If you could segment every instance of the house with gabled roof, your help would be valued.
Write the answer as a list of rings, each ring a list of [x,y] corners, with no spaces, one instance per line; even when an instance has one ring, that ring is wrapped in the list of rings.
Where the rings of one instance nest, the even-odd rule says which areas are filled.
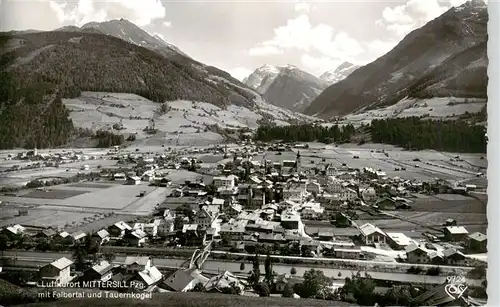
[[[151,257],[145,256],[127,256],[124,263],[125,268],[126,272],[130,274],[130,273],[134,274],[147,269],[151,268],[152,264],[152,260]]]
[[[390,247],[396,250],[401,250],[410,245],[413,244],[413,240],[407,236],[403,233],[396,233],[392,232],[390,233],[386,233],[387,237],[387,240]]]
[[[98,239],[101,245],[105,244],[105,243],[109,242],[110,238],[110,236],[109,232],[105,229],[101,229],[92,235],[92,237]]]
[[[469,251],[477,253],[486,253],[487,251],[487,237],[484,233],[476,232],[469,235],[468,234],[467,245]]]
[[[39,275],[42,280],[47,283],[58,285],[69,283],[72,279],[71,272],[71,268],[70,268],[73,263],[70,259],[63,257],[44,266],[39,269]]]
[[[18,224],[4,228],[1,232],[10,238],[17,236],[23,236],[26,230],[25,227],[22,226]]]
[[[113,265],[108,262],[108,261],[103,260],[96,264],[95,264],[90,268],[86,270],[80,280],[85,281],[100,281],[104,282],[107,281],[111,279],[113,275]]]
[[[467,262],[465,255],[461,252],[453,248],[449,248],[447,249],[446,249],[442,252],[444,256],[445,263],[449,265],[465,265]]]
[[[194,223],[199,225],[201,227],[210,228],[213,220],[213,219],[212,215],[204,208],[201,208],[196,214],[194,218]]]
[[[35,236],[35,237],[40,238],[51,238],[56,235],[57,235],[57,231],[52,228],[53,227],[48,227],[38,232]]]
[[[464,241],[466,240],[469,233],[468,232],[463,226],[446,226],[444,230],[445,238],[450,241],[455,242]]]
[[[82,231],[79,231],[72,233],[71,236],[74,242],[80,242],[88,235],[84,232]]]
[[[130,246],[141,246],[146,242],[147,234],[143,231],[140,229],[135,229],[133,230],[127,230],[124,235],[122,239],[127,242]]]
[[[126,230],[132,230],[132,227],[123,221],[120,221],[108,227],[108,231],[111,237],[120,237],[124,235]]]
[[[416,244],[412,243],[404,248],[406,253],[407,261],[410,263],[425,263],[429,262],[429,260],[428,253],[426,249]]]
[[[201,281],[198,277],[202,275],[198,274],[197,276],[193,270],[186,270],[180,269],[165,279],[164,283],[167,287],[167,288],[177,292],[186,292],[192,289],[199,283],[207,283],[208,279]]]
[[[367,223],[363,225],[359,227],[359,228],[363,242],[367,245],[377,243],[386,243],[387,237],[386,233],[384,232],[379,228],[369,223]]]
[[[163,274],[159,271],[157,267],[153,266],[150,267],[137,273],[136,274],[130,281],[134,281],[134,285],[143,291],[147,291],[151,289],[155,286],[162,280],[163,276]]]

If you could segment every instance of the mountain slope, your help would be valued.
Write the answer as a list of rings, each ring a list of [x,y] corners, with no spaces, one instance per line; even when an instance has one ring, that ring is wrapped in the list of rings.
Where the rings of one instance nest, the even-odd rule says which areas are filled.
[[[306,114],[319,114],[324,118],[347,114],[357,110],[393,104],[404,98],[408,93],[407,89],[420,80],[424,75],[437,67],[449,58],[487,40],[487,25],[488,17],[486,5],[482,1],[477,0],[468,2],[461,6],[449,10],[439,17],[429,22],[421,28],[413,31],[409,34],[393,49],[385,55],[371,63],[354,71],[349,77],[329,87],[318,96],[305,111]],[[437,95],[450,95],[449,91],[433,91]],[[478,85],[485,88],[487,84],[480,84]],[[461,75],[468,74],[467,69]]]
[[[338,82],[344,79],[349,76],[349,75],[360,67],[359,65],[355,65],[349,62],[344,62],[335,69],[333,70],[328,71],[322,74],[319,78],[324,82],[330,85]]]
[[[8,51],[2,54],[0,60],[0,148],[23,147],[52,147],[64,144],[71,135],[73,127],[61,98],[78,98],[83,91],[117,93],[133,93],[156,102],[179,100],[200,101],[214,105],[223,110],[231,106],[243,106],[259,114],[271,106],[261,101],[261,96],[249,89],[226,73],[209,66],[197,66],[190,60],[170,59],[156,52],[124,41],[109,35],[81,32],[68,32],[55,31],[15,35],[0,34],[0,46],[9,46]],[[287,111],[288,115],[281,117],[290,122],[307,118]]]
[[[426,73],[416,82],[408,88],[407,93],[409,97],[418,98],[424,98],[450,96],[459,97],[487,98],[487,87],[485,86],[488,82],[487,69],[488,65],[487,46],[487,42],[482,42],[474,46],[456,54],[445,60],[442,64]]]
[[[212,79],[211,83],[216,82],[213,77],[221,77],[231,81],[229,82],[241,85],[239,81],[230,76],[230,74],[215,67],[209,66],[194,60],[175,46],[167,42],[157,35],[151,35],[147,32],[131,22],[124,19],[113,20],[102,22],[91,22],[84,25],[79,29],[81,31],[106,34],[123,40],[130,43],[146,48],[166,57],[170,60],[175,61],[180,65],[196,70],[199,75],[205,75],[208,79]],[[74,32],[74,28],[78,29],[78,27],[72,27]]]
[[[102,33],[116,37],[128,42],[156,51],[166,56],[174,56],[179,55],[187,56],[175,46],[166,42],[158,36],[153,36],[131,22],[124,19],[113,20],[102,22],[91,22],[86,24],[81,27],[81,30],[95,29]]]
[[[328,85],[316,77],[303,71],[292,65],[280,66],[264,65],[256,70],[248,77],[244,81],[245,84],[262,94],[267,101],[277,106],[282,107],[297,112],[302,112],[309,104],[312,100],[320,94],[322,90]]]

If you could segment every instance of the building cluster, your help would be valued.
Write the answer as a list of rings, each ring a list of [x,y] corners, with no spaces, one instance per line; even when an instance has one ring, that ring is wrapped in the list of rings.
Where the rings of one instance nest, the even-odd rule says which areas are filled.
[[[412,209],[412,193],[468,193],[474,186],[451,186],[444,181],[421,182],[388,176],[385,172],[371,168],[355,169],[345,165],[335,167],[324,160],[314,163],[298,153],[294,160],[275,161],[255,158],[256,154],[265,152],[263,148],[251,147],[229,151],[218,146],[205,151],[224,153],[226,162],[213,165],[204,170],[215,174],[210,185],[195,179],[173,187],[169,202],[179,205],[175,208],[160,204],[155,215],[140,222],[119,221],[93,233],[70,233],[50,228],[39,229],[17,225],[4,228],[0,232],[14,242],[24,236],[50,240],[53,244],[71,246],[90,237],[100,244],[129,247],[200,246],[211,246],[219,251],[253,254],[257,251],[286,256],[356,259],[372,259],[381,254],[395,255],[396,260],[419,264],[471,265],[466,253],[486,253],[487,236],[479,232],[471,233],[451,219],[437,233],[424,233],[424,238],[409,237],[407,233],[384,230],[371,223],[356,224],[356,216],[359,211],[375,215],[383,215],[385,211]],[[148,257],[126,257],[124,264],[116,265],[103,261],[94,264],[80,276],[71,276],[69,269],[73,261],[63,258],[39,269],[42,279],[65,283],[76,278],[83,281],[124,281],[139,285],[143,289],[151,289],[161,282],[171,291],[187,291],[202,282],[206,291],[217,291],[230,285],[240,287],[239,279],[227,271],[209,279],[196,270],[180,270],[166,278]],[[195,157],[175,158],[165,155],[149,156],[141,154],[120,155],[118,148],[115,153],[118,160],[136,163],[141,171],[110,173],[111,179],[133,185],[144,183],[165,187],[172,186],[168,171],[181,168],[200,172],[204,165]],[[312,231],[307,230],[326,221],[331,226]],[[290,148],[271,148],[283,152]]]

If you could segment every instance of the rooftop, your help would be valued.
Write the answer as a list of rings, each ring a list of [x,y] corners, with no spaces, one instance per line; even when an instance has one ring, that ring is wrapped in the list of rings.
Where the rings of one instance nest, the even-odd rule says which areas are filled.
[[[69,266],[73,264],[73,261],[65,257],[63,257],[49,264],[52,266],[56,267],[57,269],[62,270]]]

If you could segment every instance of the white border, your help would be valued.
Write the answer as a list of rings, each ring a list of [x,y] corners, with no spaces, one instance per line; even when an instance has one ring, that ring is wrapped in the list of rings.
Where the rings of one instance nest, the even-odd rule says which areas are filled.
[[[496,258],[500,251],[499,240],[498,236],[500,223],[495,219],[499,217],[500,209],[498,206],[500,201],[500,180],[499,176],[500,168],[500,162],[497,158],[500,154],[499,144],[500,140],[499,133],[500,119],[499,114],[500,110],[499,101],[499,73],[500,63],[498,56],[500,50],[499,46],[500,12],[500,4],[498,0],[488,1],[488,13],[489,17],[488,28],[488,56],[489,58],[488,71],[489,80],[488,85],[488,101],[487,105],[488,123],[488,135],[489,141],[487,150],[488,164],[488,204],[487,208],[488,224],[488,265],[487,276],[488,286],[487,290],[488,294],[488,301],[487,306],[500,306],[500,283],[499,279],[500,275],[499,258]]]

